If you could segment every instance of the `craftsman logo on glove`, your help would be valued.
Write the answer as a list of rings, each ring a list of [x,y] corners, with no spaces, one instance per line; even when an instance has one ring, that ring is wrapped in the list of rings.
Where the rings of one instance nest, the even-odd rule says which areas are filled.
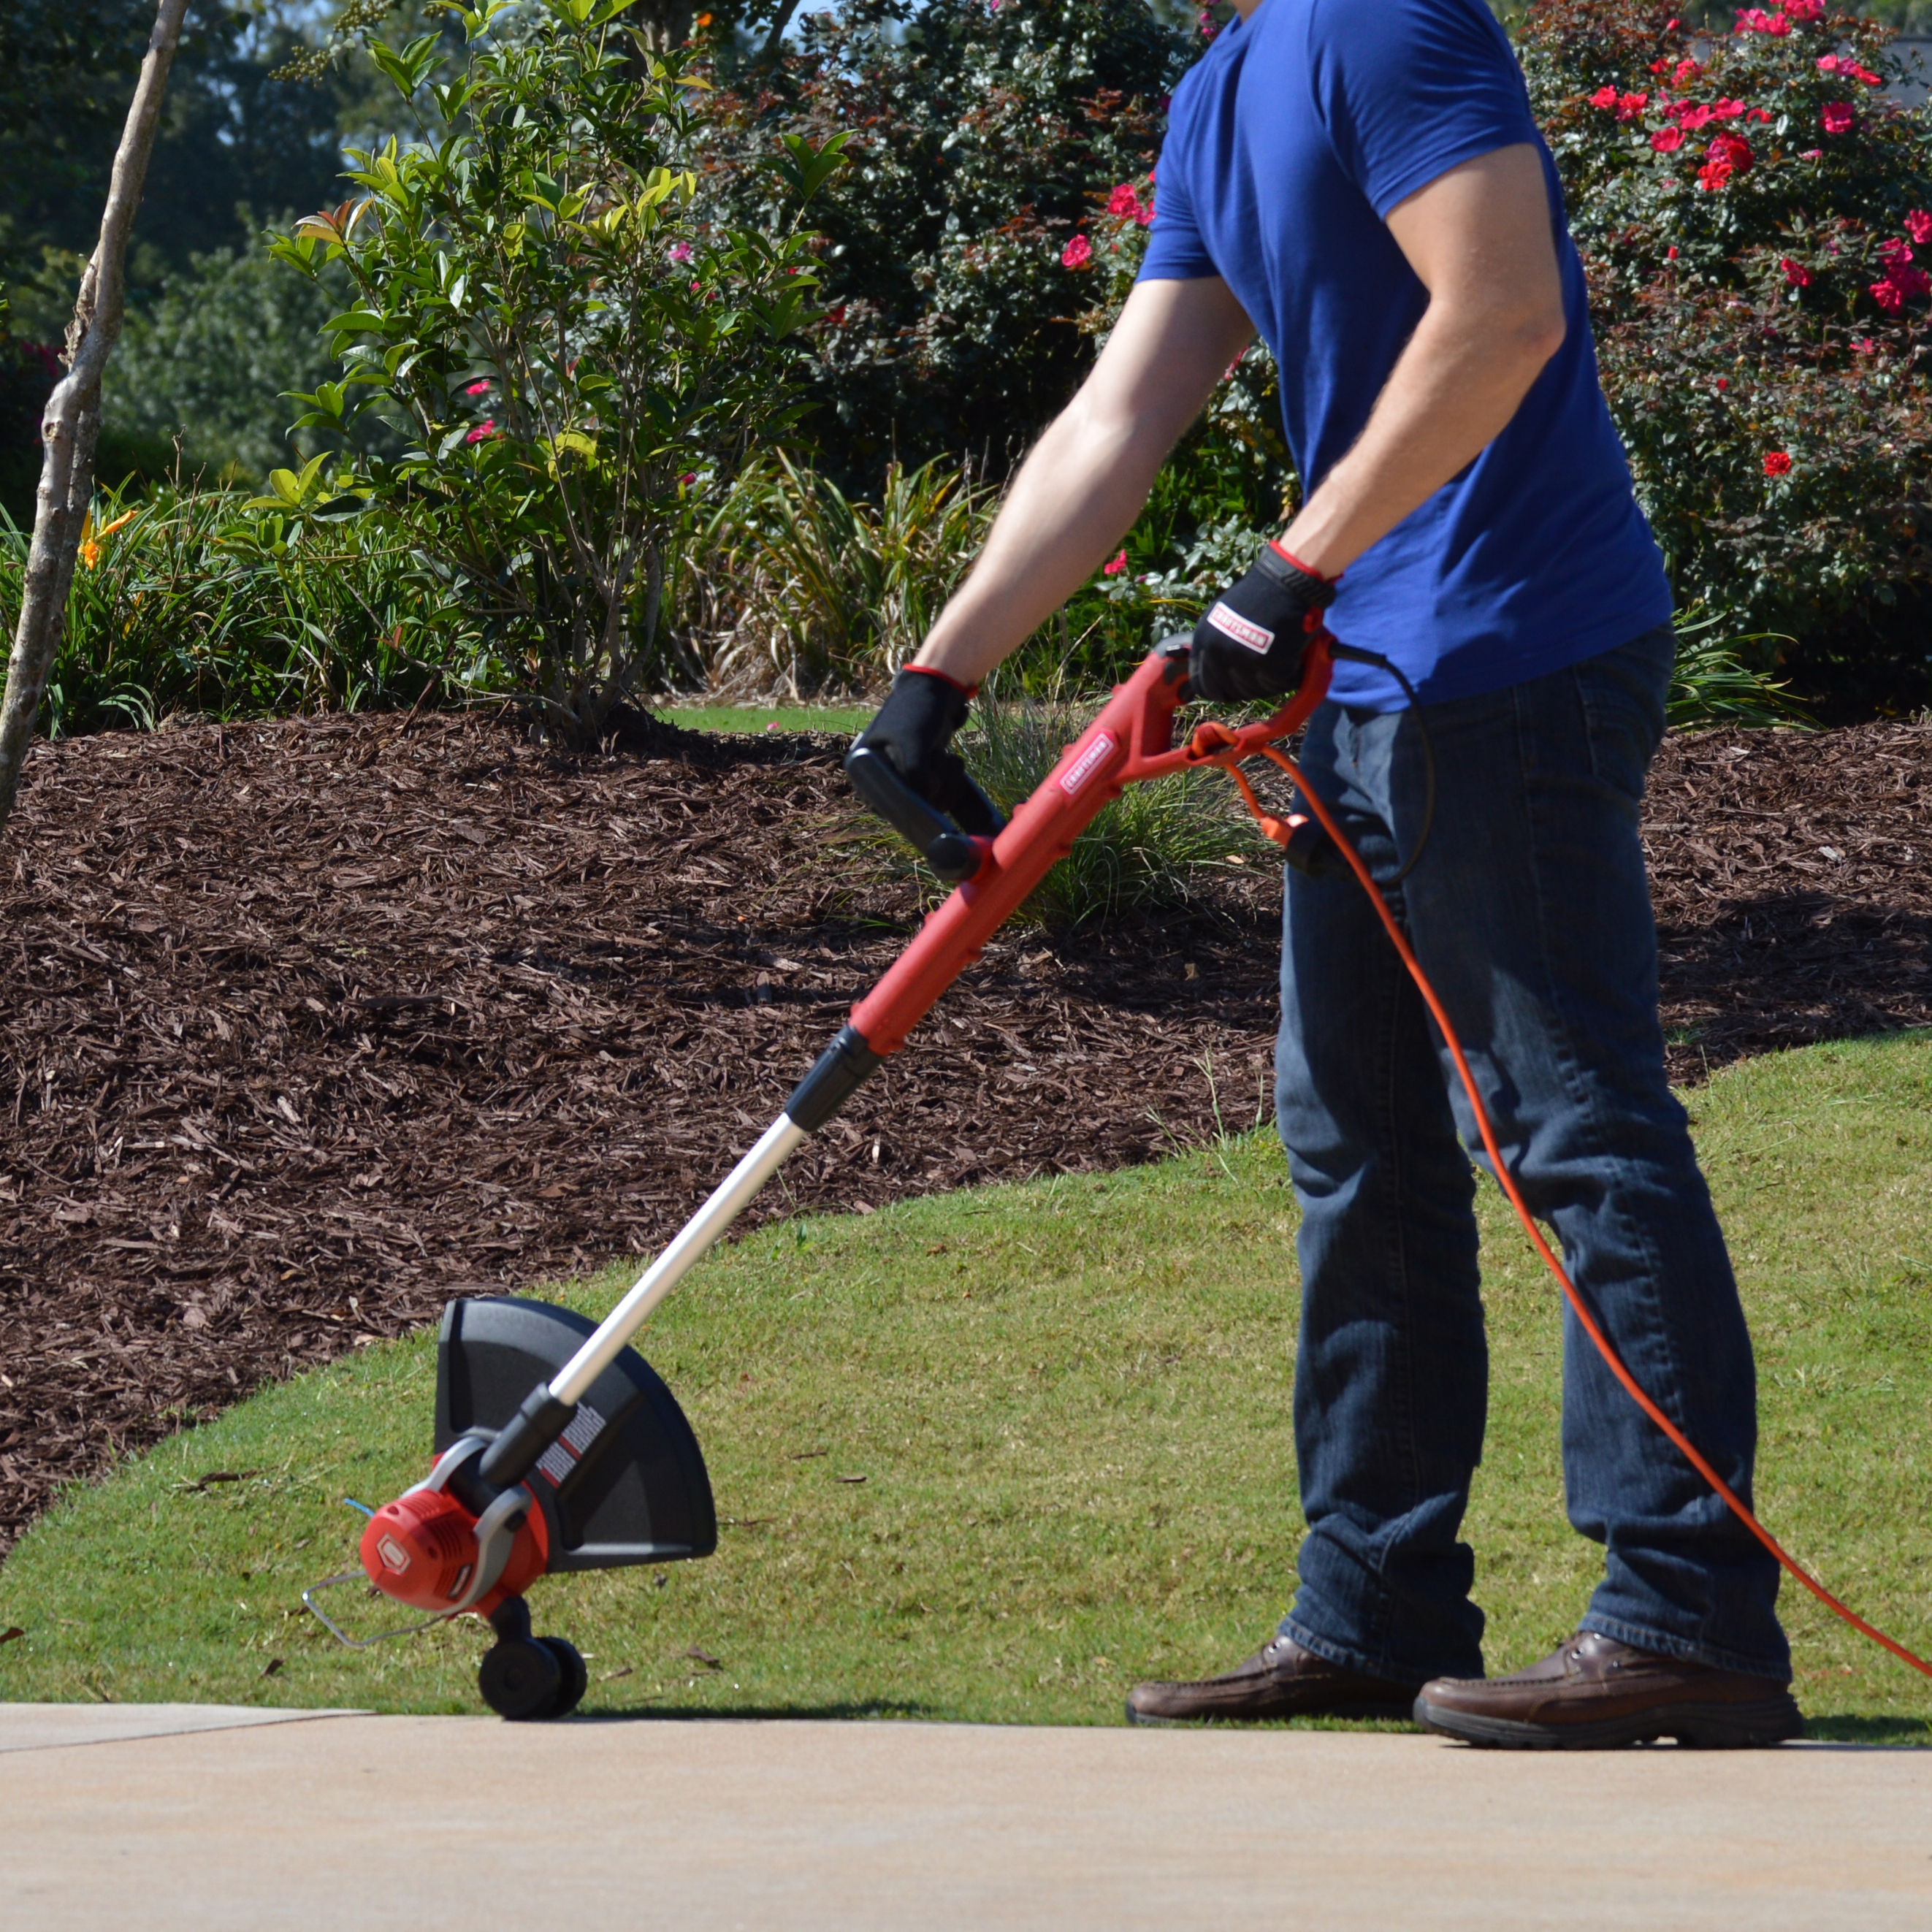
[[[1274,643],[1276,633],[1241,616],[1225,602],[1218,602],[1208,615],[1207,622],[1227,636],[1258,653],[1266,654]]]

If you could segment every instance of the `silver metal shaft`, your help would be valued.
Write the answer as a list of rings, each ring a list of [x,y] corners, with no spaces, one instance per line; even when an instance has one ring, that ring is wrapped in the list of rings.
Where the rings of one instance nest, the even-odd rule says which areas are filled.
[[[580,1401],[658,1305],[741,1213],[807,1134],[786,1114],[781,1114],[584,1345],[549,1383],[551,1394],[560,1402],[573,1405]]]

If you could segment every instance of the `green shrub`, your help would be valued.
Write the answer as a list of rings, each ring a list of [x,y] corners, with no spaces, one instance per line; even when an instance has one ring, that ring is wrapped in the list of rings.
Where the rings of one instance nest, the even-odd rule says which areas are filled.
[[[751,184],[736,160],[718,178],[727,202],[748,212],[760,201],[755,157],[773,128],[820,140],[849,132],[853,160],[819,209],[828,314],[812,334],[812,424],[823,464],[845,490],[874,491],[888,464],[970,454],[980,469],[1000,474],[1065,402],[1091,360],[1076,320],[1082,286],[1060,264],[1068,240],[1085,225],[1093,184],[1141,172],[1157,149],[1166,99],[1198,43],[1130,0],[838,0],[801,20],[798,51],[739,76],[733,100],[740,150],[753,162]]]
[[[160,299],[131,313],[104,382],[104,424],[122,438],[169,452],[159,467],[170,470],[176,445],[184,470],[224,482],[264,483],[272,469],[287,464],[298,445],[285,428],[287,394],[317,388],[334,370],[322,334],[324,324],[350,304],[352,287],[339,269],[311,280],[260,250],[222,250],[195,257],[190,273],[173,276]],[[314,454],[317,444],[312,432],[301,455]],[[122,478],[104,470],[103,480],[117,484]]]
[[[800,211],[838,164],[839,142],[768,144],[758,163],[768,205],[763,225],[723,226],[709,219],[697,194],[706,125],[698,81],[681,53],[659,53],[620,21],[631,0],[544,0],[538,10],[486,1],[458,14],[469,38],[464,59],[446,82],[436,38],[369,49],[422,127],[417,144],[358,154],[349,177],[362,194],[274,243],[275,254],[312,274],[339,262],[355,284],[357,304],[330,324],[344,376],[304,397],[298,424],[348,436],[358,409],[374,403],[409,444],[397,460],[359,460],[330,484],[406,524],[428,566],[519,678],[544,726],[576,740],[591,736],[663,652],[659,623],[675,546],[694,521],[696,494],[722,486],[748,450],[795,419],[786,340],[808,316],[815,274]]]

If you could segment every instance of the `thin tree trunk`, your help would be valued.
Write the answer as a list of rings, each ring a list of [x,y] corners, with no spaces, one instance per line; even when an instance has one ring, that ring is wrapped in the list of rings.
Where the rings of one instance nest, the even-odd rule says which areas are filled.
[[[158,0],[158,16],[114,164],[98,244],[84,275],[66,342],[68,372],[54,388],[43,417],[44,458],[33,536],[0,715],[0,833],[10,815],[47,678],[58,645],[80,541],[92,494],[94,456],[100,425],[101,382],[124,316],[125,249],[153,146],[166,78],[180,37],[188,0]]]

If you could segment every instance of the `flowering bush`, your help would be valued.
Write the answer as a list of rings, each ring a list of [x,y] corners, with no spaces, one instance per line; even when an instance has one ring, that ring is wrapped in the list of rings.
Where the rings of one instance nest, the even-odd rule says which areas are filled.
[[[1573,226],[1588,268],[1604,386],[1682,602],[1700,602],[1734,629],[1786,634],[1785,664],[1802,692],[1834,711],[1907,707],[1932,700],[1927,620],[1932,610],[1932,364],[1922,255],[1932,256],[1932,127],[1880,92],[1894,70],[1884,28],[1808,0],[1739,12],[1733,34],[1696,36],[1664,8],[1634,0],[1544,0],[1531,12],[1520,40],[1534,104],[1563,175]]]
[[[916,464],[940,454],[1003,470],[1068,398],[1091,356],[1074,318],[1088,302],[1091,184],[1138,176],[1156,151],[1167,98],[1196,43],[1162,24],[1139,0],[839,0],[802,20],[800,50],[772,67],[739,75],[732,103],[744,140],[766,140],[772,128],[822,140],[848,131],[851,161],[818,208],[826,317],[812,332],[812,429],[826,465],[846,487],[873,490],[893,459]],[[741,212],[758,195],[727,155],[719,188]]]
[[[291,527],[371,504],[412,527],[430,595],[460,607],[481,625],[494,657],[515,668],[546,726],[573,739],[592,736],[658,655],[667,584],[697,478],[728,476],[754,443],[795,422],[800,405],[788,379],[788,339],[812,314],[814,262],[800,211],[838,165],[840,142],[765,142],[758,159],[764,202],[758,222],[729,226],[707,218],[698,186],[706,133],[701,81],[620,20],[629,0],[545,0],[538,10],[488,0],[456,14],[469,44],[447,80],[439,39],[424,35],[399,52],[372,40],[370,52],[422,124],[418,142],[354,155],[356,196],[276,242],[274,253],[311,274],[338,262],[354,282],[356,303],[327,325],[344,376],[304,397],[298,425],[347,437],[358,405],[372,399],[410,445],[394,460],[370,454],[275,472],[260,507],[273,516],[278,497]]]

